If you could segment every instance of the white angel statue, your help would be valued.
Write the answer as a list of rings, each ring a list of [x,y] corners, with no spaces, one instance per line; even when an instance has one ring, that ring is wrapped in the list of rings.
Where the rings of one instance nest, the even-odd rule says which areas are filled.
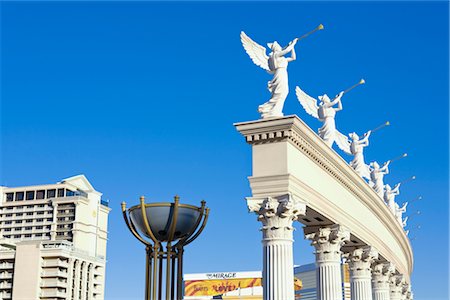
[[[290,42],[286,47],[282,48],[276,41],[267,44],[272,51],[267,57],[266,48],[255,42],[242,31],[240,35],[243,46],[245,50],[255,64],[267,71],[274,76],[272,80],[268,82],[268,88],[271,93],[271,97],[269,101],[259,106],[258,111],[263,119],[271,117],[279,117],[283,116],[282,110],[284,103],[289,91],[287,69],[288,63],[296,59],[296,54],[294,48],[299,38],[297,38]],[[291,51],[291,56],[287,58],[283,56],[287,54]]]
[[[308,95],[297,86],[296,89],[296,94],[299,101],[307,113],[323,122],[323,126],[318,129],[319,136],[323,139],[326,144],[331,148],[336,139],[336,135],[335,116],[337,112],[343,109],[341,99],[345,91],[340,92],[332,101],[325,93],[323,96],[319,96],[318,98],[321,102],[317,106],[317,100],[312,97]],[[333,106],[337,105],[337,107]]]
[[[371,130],[364,134],[364,138],[360,140],[358,135],[355,133],[349,133],[350,140],[346,136],[336,131],[336,143],[340,149],[350,155],[354,156],[353,160],[350,162],[350,166],[363,178],[370,179],[369,169],[364,160],[363,149],[369,145],[369,139],[371,132]]]
[[[383,167],[380,167],[378,163],[376,162],[372,162],[369,164],[370,180],[369,184],[370,184],[375,191],[380,197],[381,198],[383,198],[384,194],[384,175],[389,174],[389,170],[388,167],[390,163],[390,161],[388,161],[384,163]]]
[[[400,194],[399,188],[401,184],[402,183],[397,183],[393,189],[392,189],[389,184],[386,184],[385,187],[384,196],[384,200],[386,204],[393,214],[396,215],[396,208],[395,197]]]
[[[406,226],[406,223],[408,219],[408,217],[407,216],[404,220],[403,217],[403,213],[407,212],[406,211],[406,208],[408,204],[408,202],[406,202],[400,209],[400,207],[396,202],[395,205],[395,216],[398,222],[404,227]]]

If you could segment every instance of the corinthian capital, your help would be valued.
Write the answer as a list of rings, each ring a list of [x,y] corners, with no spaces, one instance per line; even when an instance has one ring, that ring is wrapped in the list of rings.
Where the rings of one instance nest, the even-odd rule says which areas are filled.
[[[366,247],[358,248],[349,253],[348,258],[349,267],[353,277],[366,276],[366,277],[371,275],[371,265],[374,260],[378,259],[378,251],[372,247],[368,246]]]
[[[305,238],[311,240],[311,245],[315,246],[316,252],[316,261],[340,261],[342,252],[340,250],[343,244],[350,239],[350,231],[347,229],[337,224],[329,227],[318,228],[317,232],[306,234],[307,227],[305,230]]]
[[[287,238],[292,239],[292,232],[294,229],[292,225],[293,221],[297,220],[299,215],[304,215],[306,212],[306,205],[291,194],[288,194],[275,197],[257,198],[247,198],[247,204],[250,212],[254,212],[258,215],[257,219],[263,224],[262,230],[264,234],[264,238]]]
[[[391,263],[387,262],[383,263],[381,263],[373,265],[373,272],[374,276],[386,276],[387,280],[386,278],[387,282],[392,274],[393,275],[395,271],[395,265]]]

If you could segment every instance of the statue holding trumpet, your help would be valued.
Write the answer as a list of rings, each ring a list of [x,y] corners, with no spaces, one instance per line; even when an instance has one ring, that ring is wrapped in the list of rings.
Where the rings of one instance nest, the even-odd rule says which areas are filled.
[[[380,197],[382,200],[384,193],[384,175],[389,174],[389,169],[388,167],[391,162],[390,160],[386,162],[385,162],[383,166],[381,168],[380,165],[375,161],[370,163],[369,165],[370,179],[369,183],[375,191]]]
[[[316,31],[323,29],[323,25],[319,25],[317,28],[299,38],[296,38],[283,48],[276,41],[267,44],[272,51],[267,57],[266,48],[255,42],[242,31],[240,36],[243,47],[254,63],[268,72],[268,73],[273,74],[273,79],[268,82],[268,88],[271,94],[271,98],[265,103],[259,106],[258,111],[263,119],[273,117],[282,117],[283,106],[289,92],[287,67],[289,62],[296,60],[296,55],[294,47],[299,40],[304,38]],[[286,57],[284,56],[290,53],[291,57]]]
[[[297,86],[296,89],[296,94],[300,103],[306,112],[317,119],[323,122],[323,126],[318,129],[319,136],[323,139],[326,144],[331,148],[336,139],[336,129],[335,120],[336,112],[341,111],[343,108],[341,99],[343,95],[359,85],[365,83],[364,79],[361,79],[358,83],[347,89],[342,91],[331,100],[327,94],[317,97],[321,102],[317,105],[317,100],[308,95]]]
[[[385,185],[384,198],[385,203],[394,215],[395,217],[396,213],[396,208],[395,197],[400,194],[399,188],[400,188],[401,183],[397,183],[393,188],[388,184]]]

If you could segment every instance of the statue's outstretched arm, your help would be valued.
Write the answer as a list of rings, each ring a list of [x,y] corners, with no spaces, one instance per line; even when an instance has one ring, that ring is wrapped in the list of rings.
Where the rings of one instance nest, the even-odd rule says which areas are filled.
[[[341,92],[332,103],[334,104],[332,105],[338,104],[337,108],[335,108],[335,111],[341,111],[343,108],[341,98],[343,94],[343,92]]]
[[[383,174],[389,174],[389,169],[388,167],[390,163],[390,161],[387,161],[385,164],[385,165],[379,170],[383,172]]]
[[[296,55],[295,48],[292,48],[291,53],[291,57],[287,58],[287,61],[290,62],[296,60]]]
[[[298,40],[298,38],[295,39],[291,42],[283,49],[279,52],[278,53],[277,55],[279,56],[283,56],[287,54],[293,50]]]
[[[369,144],[369,140],[368,140],[370,136],[371,132],[372,131],[368,131],[365,135],[365,136],[361,141],[361,145],[364,146],[368,146]]]

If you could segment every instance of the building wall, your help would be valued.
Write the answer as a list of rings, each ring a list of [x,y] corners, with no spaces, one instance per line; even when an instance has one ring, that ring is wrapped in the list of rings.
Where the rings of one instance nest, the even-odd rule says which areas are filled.
[[[16,247],[14,272],[13,287],[14,294],[13,298],[16,300],[23,300],[38,299],[40,271],[40,253],[39,244],[35,243],[24,243],[20,247]]]

